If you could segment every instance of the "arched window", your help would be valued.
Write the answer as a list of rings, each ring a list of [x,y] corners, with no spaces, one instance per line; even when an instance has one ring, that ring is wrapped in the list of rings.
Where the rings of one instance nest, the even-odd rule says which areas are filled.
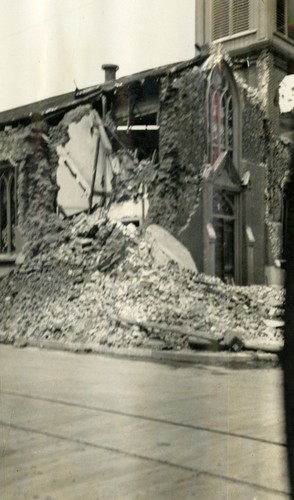
[[[16,249],[15,242],[16,210],[16,169],[9,165],[0,166],[0,254],[9,254],[14,253]]]
[[[209,219],[206,223],[212,224],[214,230],[215,238],[208,243],[209,253],[213,240],[214,250],[210,254],[211,272],[225,281],[232,282],[240,282],[241,272],[240,244],[241,240],[240,205],[241,180],[239,175],[240,153],[239,143],[240,139],[240,123],[239,106],[236,86],[225,61],[221,61],[214,65],[209,75],[207,91],[208,133],[207,141],[208,145],[208,160],[211,165],[210,186],[206,189],[207,196],[206,200],[207,212]]]
[[[233,151],[233,105],[231,92],[229,82],[223,64],[216,64],[211,72],[209,80],[208,99],[208,139],[209,149],[208,153],[209,161],[213,166],[222,152],[226,151],[232,155]]]

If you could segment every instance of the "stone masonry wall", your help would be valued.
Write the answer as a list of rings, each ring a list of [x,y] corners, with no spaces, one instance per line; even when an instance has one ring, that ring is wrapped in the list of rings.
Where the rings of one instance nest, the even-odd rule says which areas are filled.
[[[60,223],[55,213],[55,206],[57,190],[56,179],[56,155],[50,144],[48,127],[45,122],[37,122],[25,127],[20,127],[0,132],[0,161],[8,161],[13,165],[17,165],[18,228],[22,242],[24,252],[35,252],[44,236],[50,234],[50,227],[55,233],[56,228]]]
[[[162,79],[160,99],[160,160],[154,171],[153,183],[149,190],[150,207],[148,217],[152,221],[162,225],[177,235],[187,222],[199,203],[199,195],[201,191],[203,171],[207,160],[207,111],[206,106],[207,72],[195,67],[166,77]],[[239,77],[235,75],[240,101],[242,134],[241,139],[241,157],[240,174],[241,178],[250,164],[252,188],[255,193],[255,198],[260,200],[263,208],[260,214],[260,227],[255,228],[258,234],[264,223],[267,227],[269,254],[278,257],[277,233],[271,227],[275,217],[277,197],[273,195],[273,188],[281,190],[287,179],[289,168],[289,152],[275,133],[275,126],[267,117],[264,101],[266,97],[264,87],[261,96],[259,91],[250,87]],[[265,176],[265,190],[260,184],[262,172]],[[261,239],[259,252],[264,253],[264,248]]]
[[[9,161],[12,165],[17,166],[17,192],[18,218],[17,223],[21,241],[22,253],[30,255],[37,253],[45,246],[57,238],[59,232],[62,227],[62,222],[56,214],[56,205],[58,188],[56,178],[58,163],[58,156],[55,148],[61,144],[65,144],[68,140],[68,128],[71,123],[79,121],[85,114],[89,114],[92,108],[90,105],[80,106],[66,114],[57,126],[51,127],[44,121],[37,121],[25,127],[10,128],[0,133],[0,162]]]
[[[243,129],[242,148],[242,156],[254,165],[263,164],[265,169],[265,191],[260,193],[264,202],[264,219],[267,238],[267,249],[266,265],[272,265],[274,260],[282,257],[282,230],[283,190],[289,176],[290,162],[290,148],[281,141],[278,135],[278,126],[279,110],[278,105],[275,101],[276,92],[278,87],[278,77],[281,76],[274,67],[273,55],[267,51],[263,51],[257,62],[257,89],[246,88],[243,94],[243,101],[242,124]],[[254,173],[252,179],[254,180]]]
[[[283,190],[289,176],[290,168],[290,150],[289,146],[283,143],[275,131],[275,124],[266,118],[263,105],[259,101],[259,94],[248,90],[243,95],[242,128],[242,157],[252,165],[251,180],[252,178],[252,189],[258,189],[258,186],[253,186],[258,180],[255,176],[255,170],[260,164],[264,165],[265,173],[265,189],[260,194],[260,199],[264,204],[264,221],[267,238],[266,249],[266,264],[272,266],[274,259],[281,259],[283,250],[282,243],[282,230]]]
[[[266,146],[265,142],[266,138],[264,126],[264,120],[265,116],[258,99],[246,89],[243,89],[242,96],[243,105],[242,106],[242,158],[252,163],[259,164],[265,162]]]
[[[285,196],[284,189],[290,177],[291,163],[291,150],[290,145],[284,144],[276,138],[275,140],[271,141],[271,144],[269,164],[267,172],[267,180],[266,203],[267,208],[266,215],[266,223],[269,236],[269,259],[279,259],[284,258],[283,249],[282,231],[285,230],[283,220],[284,216],[283,212],[284,196]]]
[[[148,215],[149,219],[164,226],[175,234],[186,221],[194,207],[198,205],[203,167],[206,154],[206,117],[205,100],[206,84],[204,74],[197,68],[193,68],[174,75],[170,75],[162,79],[160,99],[160,154],[159,163],[156,167],[153,179],[153,185],[149,192],[150,207]]]

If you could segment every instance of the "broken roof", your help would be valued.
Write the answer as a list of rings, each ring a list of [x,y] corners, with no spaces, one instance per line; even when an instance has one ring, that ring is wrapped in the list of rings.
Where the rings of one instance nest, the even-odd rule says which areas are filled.
[[[0,130],[10,125],[16,125],[19,123],[28,123],[43,118],[49,118],[55,116],[61,115],[78,105],[97,101],[102,94],[112,92],[118,88],[129,84],[136,81],[142,81],[148,78],[159,78],[168,74],[172,74],[195,65],[200,65],[206,58],[206,56],[198,56],[194,58],[186,61],[166,65],[122,77],[118,79],[83,89],[77,89],[71,92],[57,96],[52,97],[23,106],[11,109],[0,113]]]
[[[97,99],[101,91],[98,87],[90,92],[85,93],[85,95],[77,98],[77,91],[72,92],[38,101],[27,105],[5,111],[0,113],[0,129],[7,125],[14,125],[20,122],[29,123],[33,121],[38,121],[39,118],[44,118],[68,111],[78,105],[90,102]]]

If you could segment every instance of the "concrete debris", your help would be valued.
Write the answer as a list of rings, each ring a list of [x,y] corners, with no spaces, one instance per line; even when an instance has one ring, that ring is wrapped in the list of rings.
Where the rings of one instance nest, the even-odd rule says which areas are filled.
[[[195,272],[197,272],[196,266],[189,251],[173,236],[170,233],[160,226],[155,224],[152,224],[147,227],[145,234],[145,238],[151,245],[152,254],[154,258],[159,264],[164,265],[168,264],[171,261],[177,263],[181,269],[189,269]]]
[[[225,348],[227,348],[233,351],[233,352],[237,352],[243,349],[244,349],[245,346],[243,341],[242,338],[238,332],[232,331],[229,331],[225,332],[224,337],[221,341],[221,345]]]
[[[279,328],[284,327],[284,322],[283,320],[271,319],[265,319],[264,322],[266,326],[274,328]],[[271,311],[270,312],[271,314]]]
[[[207,348],[214,350],[227,348],[235,351],[255,342],[255,349],[267,345],[274,349],[283,342],[282,322],[284,293],[282,288],[261,286],[239,287],[225,284],[216,278],[198,274],[194,270],[180,268],[177,263],[170,261],[163,265],[158,264],[152,254],[152,246],[134,226],[110,221],[102,208],[90,215],[82,214],[70,220],[63,221],[63,226],[55,237],[18,261],[14,271],[0,280],[0,300],[3,305],[0,314],[0,341],[24,346],[28,340],[50,340],[56,342],[100,344],[111,347],[143,347],[157,349]]]

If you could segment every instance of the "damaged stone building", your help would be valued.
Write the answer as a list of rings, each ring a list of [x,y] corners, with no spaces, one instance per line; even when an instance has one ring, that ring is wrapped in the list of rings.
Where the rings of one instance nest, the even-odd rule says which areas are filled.
[[[52,98],[0,114],[0,260],[3,266],[13,262],[21,250],[28,249],[40,238],[50,241],[50,232],[58,231],[60,217],[70,217],[82,211],[92,212],[96,206],[106,205],[111,217],[145,227],[150,223],[157,223],[170,231],[190,250],[199,272],[217,276],[227,282],[239,284],[266,283],[281,283],[286,246],[284,228],[291,201],[291,191],[287,188],[291,176],[292,122],[280,116],[278,86],[285,76],[293,73],[294,35],[290,6],[288,0],[227,0],[196,0],[196,55],[193,59],[116,79],[117,65],[105,65],[105,83]]]

